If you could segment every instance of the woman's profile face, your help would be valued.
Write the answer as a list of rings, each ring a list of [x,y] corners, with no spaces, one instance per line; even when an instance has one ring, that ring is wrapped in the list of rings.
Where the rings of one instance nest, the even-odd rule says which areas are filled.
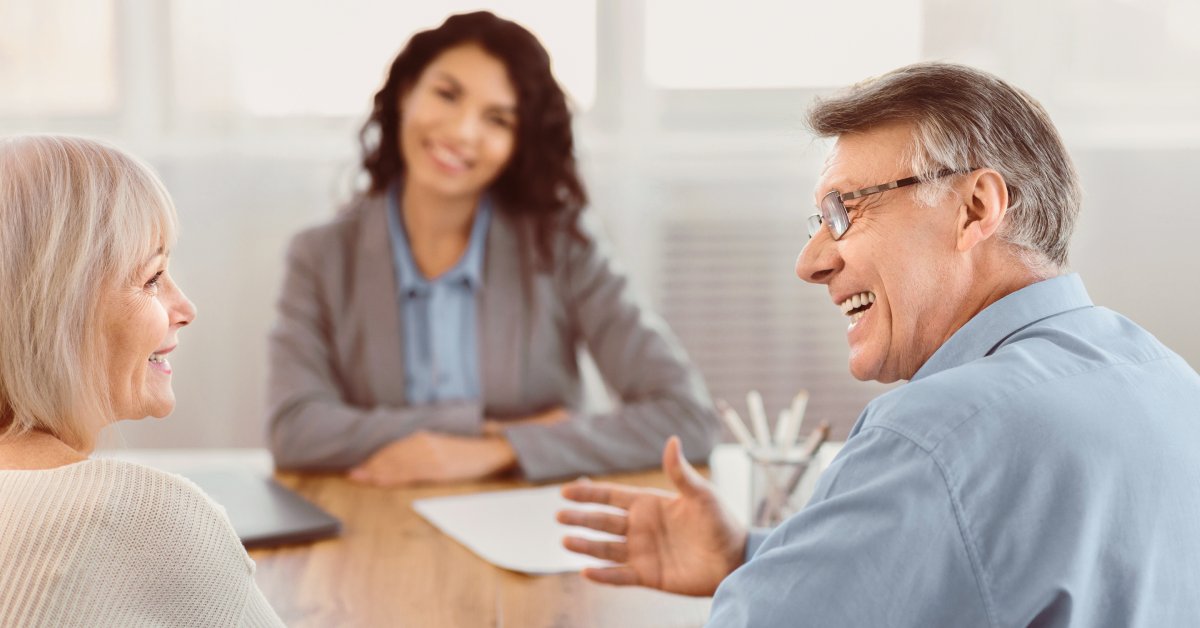
[[[400,151],[406,166],[406,187],[416,186],[424,192],[447,198],[477,197],[499,176],[514,152],[517,117],[517,95],[508,78],[504,64],[475,44],[465,44],[445,50],[431,61],[408,92],[400,97]]]
[[[171,379],[172,370],[167,355],[176,347],[178,330],[195,318],[195,308],[167,273],[168,254],[161,250],[143,264],[136,281],[111,288],[101,301],[106,365],[110,400],[117,415],[114,419],[137,419],[147,416],[164,417],[174,409],[175,401]]]

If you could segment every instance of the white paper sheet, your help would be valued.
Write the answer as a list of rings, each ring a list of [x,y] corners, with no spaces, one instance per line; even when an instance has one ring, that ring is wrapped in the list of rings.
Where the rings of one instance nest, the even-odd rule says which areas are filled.
[[[569,535],[600,539],[614,539],[618,537],[577,527],[562,525],[555,520],[555,512],[567,508],[581,510],[611,510],[601,506],[577,504],[560,497],[560,485],[546,487],[433,498],[414,501],[412,505],[415,511],[442,531],[491,564],[514,571],[536,575],[575,572],[585,567],[602,566],[610,563],[570,552],[561,546],[562,537]]]

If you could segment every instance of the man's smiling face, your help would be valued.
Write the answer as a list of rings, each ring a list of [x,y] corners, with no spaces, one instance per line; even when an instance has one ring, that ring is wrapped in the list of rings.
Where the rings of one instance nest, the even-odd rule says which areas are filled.
[[[933,207],[922,206],[916,199],[917,186],[908,186],[845,202],[852,223],[839,241],[823,226],[808,243],[797,260],[796,275],[809,282],[825,284],[835,305],[849,316],[848,336],[850,370],[857,379],[890,382],[910,378],[959,326],[968,285],[962,257],[956,250],[956,194],[950,193]],[[907,158],[913,142],[912,127],[907,124],[893,124],[839,137],[815,190],[817,201],[833,190],[844,194],[923,173],[908,172]]]

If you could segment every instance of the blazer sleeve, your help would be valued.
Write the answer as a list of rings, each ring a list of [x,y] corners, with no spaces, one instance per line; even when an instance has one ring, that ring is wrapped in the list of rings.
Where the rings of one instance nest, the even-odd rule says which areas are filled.
[[[296,235],[288,249],[285,277],[277,307],[279,316],[269,338],[269,444],[279,469],[342,470],[353,467],[385,445],[423,429],[466,435],[479,435],[482,423],[482,409],[479,403],[453,403],[415,407],[379,405],[358,405],[348,402],[340,372],[335,366],[334,334],[336,322],[331,300],[333,276],[328,271],[332,261],[322,254],[323,238],[330,234],[313,230]]]
[[[679,435],[688,459],[706,461],[717,433],[718,420],[702,377],[691,364],[685,352],[662,319],[639,304],[626,276],[616,268],[605,243],[587,222],[580,221],[587,242],[570,242],[556,271],[568,313],[610,390],[618,397],[618,408],[608,413],[574,416],[570,420],[551,425],[515,425],[504,432],[516,452],[525,477],[537,481],[572,475],[654,467],[660,463],[663,444],[670,435]]]

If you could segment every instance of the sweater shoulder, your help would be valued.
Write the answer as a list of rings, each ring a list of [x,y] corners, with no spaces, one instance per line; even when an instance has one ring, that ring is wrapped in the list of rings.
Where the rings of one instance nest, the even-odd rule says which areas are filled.
[[[89,623],[179,625],[234,624],[242,614],[253,583],[254,567],[222,509],[194,484],[182,477],[125,461],[99,458],[44,471],[0,471],[0,562],[7,567],[0,575],[0,609],[10,608],[10,615],[0,614],[0,624],[58,625],[86,618]]]
[[[134,463],[112,459],[94,459],[50,470],[0,472],[0,496],[5,506],[0,512],[0,522],[12,525],[48,519],[56,523],[82,543],[99,543],[176,546],[202,545],[209,550],[245,557],[245,553],[224,510],[191,481],[183,477]]]

